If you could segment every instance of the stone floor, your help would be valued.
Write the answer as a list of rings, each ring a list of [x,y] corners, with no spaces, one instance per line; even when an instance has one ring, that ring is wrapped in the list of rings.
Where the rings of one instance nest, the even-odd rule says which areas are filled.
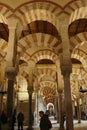
[[[79,122],[76,120],[74,120],[74,130],[87,130],[87,120],[82,120],[81,123],[77,123]],[[60,124],[56,123],[52,125],[52,129],[50,130],[58,130],[59,126],[59,125]],[[37,126],[33,126],[34,130],[39,130],[39,125],[35,125]],[[26,130],[27,126],[24,126],[24,130]],[[15,130],[17,130],[17,126],[15,126]],[[66,124],[63,125],[66,126]]]

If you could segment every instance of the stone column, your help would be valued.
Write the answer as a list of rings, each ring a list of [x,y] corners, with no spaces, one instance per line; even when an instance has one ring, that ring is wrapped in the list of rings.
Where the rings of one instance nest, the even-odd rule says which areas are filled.
[[[32,122],[33,115],[32,114],[32,99],[33,87],[31,87],[28,89],[29,99],[29,103],[28,108],[29,112],[28,125],[28,129],[26,130],[32,130],[33,129],[32,126],[33,125]]]
[[[36,126],[38,122],[38,92],[36,90],[35,95],[35,114],[34,119],[35,117],[34,121],[36,122],[34,122]]]
[[[35,63],[32,61],[30,61],[29,64],[29,76],[27,80],[28,84],[28,88],[29,98],[29,113],[28,126],[28,130],[32,130],[33,129],[32,126],[33,125],[32,122],[32,113],[33,115],[32,110],[32,100],[33,86],[33,75]]]
[[[81,110],[79,100],[79,98],[77,98],[77,113],[78,123],[81,123]]]
[[[62,95],[64,87],[63,76],[61,74],[60,65],[60,61],[56,61],[57,70],[56,75],[57,86],[58,98],[58,102],[59,114],[59,118],[60,128],[58,129],[63,130],[64,130],[64,125],[63,114],[64,116],[63,107],[63,99]]]
[[[70,68],[72,67],[66,66],[68,67],[64,67],[63,70],[62,75],[63,73],[64,83],[64,91],[65,101],[66,115],[66,130],[73,130],[73,116],[72,103],[71,94],[70,81],[70,77],[71,69]]]
[[[61,66],[62,76],[63,74],[64,86],[64,92],[65,100],[66,116],[66,130],[71,130],[75,129],[73,127],[73,115],[72,104],[71,95],[70,80],[70,74],[72,71],[71,55],[70,54],[70,46],[68,33],[68,29],[69,19],[61,19],[60,24],[60,31],[62,43],[62,49],[63,49],[60,61],[61,65],[60,68]]]
[[[56,119],[58,123],[59,121],[59,115],[58,117],[59,113],[59,111],[58,107],[59,109],[58,102],[58,95],[56,95],[55,103],[55,107]]]
[[[6,62],[7,60],[6,70],[5,70],[8,80],[7,96],[7,113],[8,117],[10,120],[10,126],[12,123],[11,124],[12,119],[11,121],[13,109],[13,98],[14,84],[15,78],[17,73],[16,68],[16,62],[17,48],[17,29],[18,29],[17,25],[17,21],[11,18],[11,19],[8,20],[9,35],[8,44],[7,53]]]
[[[63,102],[62,97],[62,91],[60,91],[58,92],[59,96],[59,120],[60,126],[59,130],[64,130],[64,118],[63,115],[64,117],[63,108],[63,104],[62,100]]]
[[[0,114],[2,112],[3,108],[3,98],[6,93],[6,87],[5,82],[6,84],[5,79],[5,70],[4,72],[5,68],[5,63],[4,62],[0,62]]]
[[[16,68],[12,67],[7,70],[6,71],[7,76],[8,80],[8,84],[7,93],[7,110],[8,118],[11,119],[12,118],[13,106],[13,94],[14,88],[14,84],[16,73],[15,69]]]
[[[34,124],[37,125],[38,123],[38,91],[39,87],[38,89],[39,85],[38,83],[37,72],[36,74],[37,70],[35,70],[34,73],[35,77],[34,82],[34,86],[35,98],[35,107],[34,111],[35,109],[34,114]],[[36,68],[35,67],[35,69],[36,69]]]
[[[0,93],[0,115],[3,109],[3,94]]]

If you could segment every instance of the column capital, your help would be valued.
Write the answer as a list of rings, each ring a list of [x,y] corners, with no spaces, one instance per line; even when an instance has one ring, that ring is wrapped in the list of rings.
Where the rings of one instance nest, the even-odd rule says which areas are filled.
[[[72,71],[72,66],[68,65],[64,65],[66,66],[62,65],[61,69],[62,75],[66,75],[69,76]]]
[[[34,75],[35,63],[32,61],[30,61],[28,66],[29,76],[27,78],[28,86],[33,86],[33,82],[34,78],[33,73]]]
[[[34,88],[29,86],[28,89],[27,89],[29,94],[32,94],[34,90],[32,89]]]
[[[14,79],[17,74],[15,67],[7,67],[5,71],[8,78],[9,79]]]
[[[59,95],[62,94],[63,90],[64,89],[58,88],[58,90],[57,90]]]

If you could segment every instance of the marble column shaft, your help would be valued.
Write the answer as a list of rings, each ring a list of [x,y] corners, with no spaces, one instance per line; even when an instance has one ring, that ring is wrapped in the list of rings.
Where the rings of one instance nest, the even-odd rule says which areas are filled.
[[[60,128],[58,129],[63,130],[64,128],[64,123],[63,116],[64,116],[63,113],[64,115],[63,110],[62,97],[62,93],[59,93],[59,118]]]
[[[32,123],[33,116],[32,113],[33,115],[32,110],[32,95],[33,91],[31,86],[31,89],[28,89],[29,99],[29,104],[28,108],[29,112],[28,125],[28,129],[31,129],[33,124]]]
[[[14,84],[16,73],[14,66],[12,69],[11,67],[11,70],[7,71],[9,72],[6,72],[8,80],[8,84],[7,93],[7,110],[8,118],[12,119],[10,118],[12,118],[13,106],[13,92],[14,90],[13,86],[14,88]]]
[[[71,130],[75,129],[73,127],[73,115],[72,104],[71,95],[70,80],[70,74],[72,71],[72,65],[71,61],[70,46],[68,33],[68,29],[69,19],[67,18],[63,19],[61,19],[60,24],[60,31],[62,42],[62,48],[63,50],[61,58],[61,65],[60,65],[64,81],[64,92],[65,100],[66,116],[66,130]]]
[[[11,118],[13,110],[13,90],[14,80],[12,80],[8,79],[8,85],[7,96],[8,94],[7,99],[7,113],[9,118]]]
[[[55,106],[56,118],[57,122],[59,122],[59,108],[58,101],[58,97],[57,95],[55,102]]]
[[[11,118],[13,109],[13,89],[15,77],[17,72],[16,71],[15,65],[16,59],[17,45],[17,37],[16,33],[17,29],[17,21],[13,20],[14,19],[9,19],[8,23],[9,33],[8,47],[7,50],[8,48],[7,53],[7,57],[6,58],[7,62],[6,71],[5,69],[8,80],[8,84],[7,95],[7,109],[8,117]]]
[[[36,92],[35,95],[35,125],[37,125],[38,121],[38,92]]]
[[[0,94],[0,115],[3,109],[3,94]]]
[[[78,118],[77,116],[78,120],[78,123],[81,123],[81,110],[79,100],[79,98],[77,98],[77,114]]]
[[[73,126],[73,116],[72,103],[71,94],[70,81],[70,74],[69,65],[68,67],[64,67],[63,75],[64,81],[64,92],[65,100],[66,114],[66,130],[73,130],[74,129]]]

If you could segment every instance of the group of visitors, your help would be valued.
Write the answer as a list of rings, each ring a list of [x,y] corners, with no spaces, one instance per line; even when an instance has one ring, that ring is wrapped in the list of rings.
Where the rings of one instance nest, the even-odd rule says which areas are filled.
[[[23,130],[24,115],[21,111],[17,114],[19,115],[16,115],[16,111],[15,109],[12,116],[11,123],[10,120],[7,116],[7,114],[5,110],[3,110],[0,116],[0,130],[14,130],[15,122],[16,124],[16,120],[17,118],[18,126],[18,130]],[[40,120],[40,130],[48,130],[52,128],[52,125],[50,120],[49,119],[49,113],[47,112],[45,113],[42,111],[39,112]]]
[[[9,118],[8,118],[6,110],[3,110],[0,116],[0,130],[14,130],[14,127],[16,122],[16,118],[17,118],[18,126],[18,130],[23,130],[23,124],[24,118],[24,114],[20,111],[16,117],[16,110],[14,110],[11,121]],[[10,125],[10,123],[11,123],[11,124]]]

